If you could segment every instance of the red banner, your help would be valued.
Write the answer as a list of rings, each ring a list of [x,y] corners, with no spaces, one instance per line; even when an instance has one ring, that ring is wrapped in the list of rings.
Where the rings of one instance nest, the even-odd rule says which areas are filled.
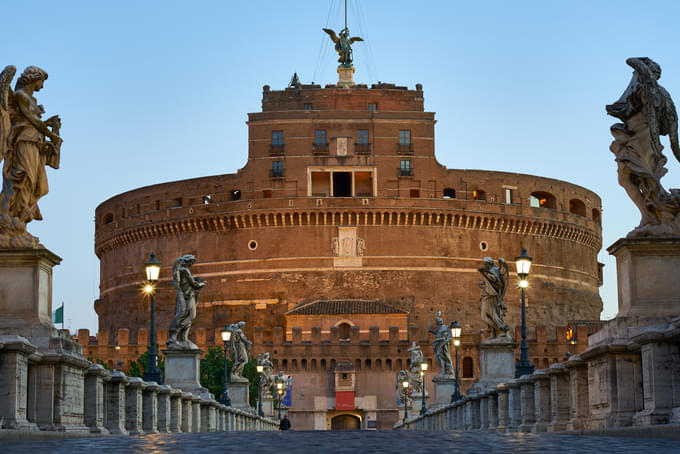
[[[354,391],[336,391],[335,410],[355,410],[354,401]]]

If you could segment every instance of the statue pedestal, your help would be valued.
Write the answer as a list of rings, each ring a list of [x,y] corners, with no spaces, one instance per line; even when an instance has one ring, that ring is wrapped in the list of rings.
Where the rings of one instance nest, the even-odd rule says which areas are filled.
[[[0,315],[0,335],[20,335],[28,339],[35,345],[42,348],[50,348],[50,339],[60,337],[58,332],[52,323],[52,268],[61,262],[61,258],[45,248],[37,249],[0,249]]]
[[[353,75],[355,71],[353,66],[346,67],[341,65],[337,69],[338,74],[339,78],[338,81],[338,85],[347,88],[351,87],[355,85],[355,83],[353,79]]]
[[[680,268],[680,237],[651,237],[631,239],[623,238],[617,241],[606,250],[616,257],[617,269],[619,311],[616,317],[626,317],[635,316],[654,317],[677,316],[680,312],[680,281],[677,277],[677,272]]]
[[[413,412],[413,415],[418,415],[422,407],[422,393],[414,392],[411,396],[411,405],[409,408],[409,415],[412,416],[410,412]],[[429,398],[429,394],[425,390],[425,405],[427,409],[427,402]]]
[[[262,407],[265,417],[271,417],[275,416],[274,401],[273,397],[271,396],[263,396],[262,399]]]
[[[435,408],[450,404],[451,396],[455,390],[455,376],[436,376],[433,378],[434,388],[434,400],[430,407]]]
[[[515,374],[515,352],[518,346],[511,338],[496,338],[484,340],[479,346],[480,352],[480,358],[481,378],[473,387],[473,392],[483,392],[490,389],[494,389],[499,384],[514,378]]]
[[[232,407],[244,410],[252,410],[249,404],[249,383],[246,379],[246,381],[233,381],[229,383],[228,391],[231,402]],[[263,411],[264,409],[264,399],[263,401]]]
[[[181,350],[169,349],[163,351],[165,358],[165,365],[164,384],[183,390],[181,391],[192,393],[203,398],[213,398],[206,388],[200,386],[200,350]]]

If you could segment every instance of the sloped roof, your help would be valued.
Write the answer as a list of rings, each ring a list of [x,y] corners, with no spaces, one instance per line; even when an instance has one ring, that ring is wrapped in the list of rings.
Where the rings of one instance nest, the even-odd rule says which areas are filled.
[[[302,304],[286,313],[286,315],[329,315],[352,314],[407,314],[407,311],[393,307],[378,300],[317,300],[312,302]]]

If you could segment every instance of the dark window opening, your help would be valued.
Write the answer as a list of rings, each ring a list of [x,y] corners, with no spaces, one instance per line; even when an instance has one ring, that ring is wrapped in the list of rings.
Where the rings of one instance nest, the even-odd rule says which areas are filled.
[[[106,214],[104,217],[104,221],[103,219],[104,224],[108,224],[112,223],[114,218],[113,215],[114,214]]]
[[[207,196],[203,196],[202,201],[203,204],[210,204],[212,200],[210,195],[205,195]]]
[[[267,190],[263,190],[263,198],[271,198],[272,196],[272,190],[268,189]]]
[[[545,192],[532,192],[530,198],[530,206],[533,207],[556,209],[556,198],[552,194]]]
[[[351,197],[351,172],[333,172],[333,197]]]
[[[183,204],[183,200],[180,196],[179,198],[174,199],[173,203],[173,207],[181,207]]]
[[[454,199],[456,198],[456,194],[455,189],[449,188],[445,188],[443,192],[443,198],[448,199]]]
[[[420,190],[418,189],[410,189],[410,197],[413,198],[419,198],[420,196]]]
[[[466,357],[464,358],[463,359],[463,368],[462,366],[463,372],[463,378],[473,378],[474,374],[473,367],[473,359],[470,357]]]
[[[586,208],[585,203],[578,199],[571,199],[569,202],[569,212],[575,214],[586,217]]]
[[[231,199],[232,201],[236,201],[241,200],[241,191],[239,190],[232,190],[231,193]]]
[[[601,217],[600,212],[598,209],[594,208],[592,211],[592,218],[597,224],[601,224]]]
[[[342,340],[348,340],[350,337],[350,325],[347,323],[341,323],[338,327],[339,338]]]
[[[155,208],[156,210],[160,210],[160,200],[156,200],[155,203],[156,208]]]
[[[473,199],[476,200],[485,201],[486,199],[486,195],[485,191],[477,189],[473,191]]]

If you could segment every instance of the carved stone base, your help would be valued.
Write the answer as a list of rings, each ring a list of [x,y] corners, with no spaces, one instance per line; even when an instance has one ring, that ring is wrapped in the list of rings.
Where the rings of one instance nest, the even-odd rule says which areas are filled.
[[[263,396],[262,401],[262,407],[265,417],[271,417],[275,416],[274,401],[273,397],[271,396]]]
[[[244,410],[251,410],[252,408],[249,404],[249,384],[246,380],[246,382],[230,382],[228,390],[229,396],[231,400],[231,405],[232,407]]]
[[[163,350],[165,357],[165,367],[164,384],[169,385],[174,388],[178,388],[185,392],[192,393],[203,398],[213,397],[208,390],[200,385],[200,359],[201,351],[192,349],[190,350]]]
[[[21,335],[40,348],[49,348],[51,339],[60,337],[59,333],[52,323],[52,268],[61,262],[61,258],[45,248],[37,249],[0,249],[0,315],[0,334],[11,335]]]
[[[5,214],[0,214],[0,248],[33,249],[38,249],[43,247],[39,244],[39,239],[26,231],[26,225],[18,218],[13,218]]]
[[[475,384],[473,388],[475,392],[483,392],[490,389],[494,389],[498,384],[503,383],[514,378],[515,372],[515,352],[518,345],[510,338],[500,337],[502,338],[486,339],[479,345],[480,353],[480,359],[481,377],[478,383]]]
[[[455,377],[451,376],[436,376],[433,378],[434,388],[434,399],[431,405],[431,408],[435,408],[447,405],[451,402],[451,396],[455,390]]]
[[[355,85],[355,83],[353,79],[353,75],[355,71],[354,67],[352,66],[347,67],[340,65],[337,70],[339,76],[338,85],[348,88]]]
[[[617,317],[643,316],[647,318],[675,316],[680,313],[680,280],[677,276],[677,272],[680,267],[680,237],[649,237],[651,238],[620,239],[607,249],[609,253],[616,257],[617,267],[619,311]]]

